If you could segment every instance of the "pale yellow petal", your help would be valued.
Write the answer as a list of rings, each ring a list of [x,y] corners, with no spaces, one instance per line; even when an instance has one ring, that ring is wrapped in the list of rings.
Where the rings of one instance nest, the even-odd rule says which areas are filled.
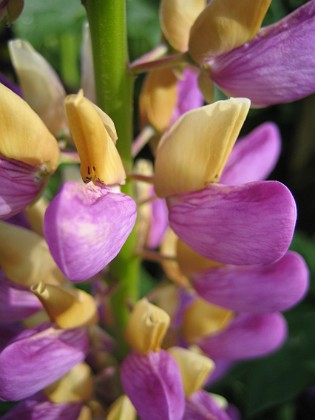
[[[185,396],[188,397],[201,389],[209,375],[213,371],[215,366],[213,361],[204,355],[179,347],[173,347],[167,350],[176,361],[180,369]]]
[[[120,184],[124,182],[126,176],[124,168],[114,142],[115,133],[114,128],[114,124],[109,122],[110,120],[108,116],[104,116],[101,110],[94,105],[93,103],[83,96],[82,90],[76,95],[68,95],[65,101],[66,112],[72,136],[80,157],[81,163],[81,175],[84,182],[97,181],[107,185]]]
[[[49,203],[48,202],[44,197],[41,197],[34,203],[30,205],[25,209],[25,213],[28,221],[32,230],[42,236],[44,236],[43,227],[43,222],[45,213]]]
[[[178,264],[180,269],[183,274],[189,277],[194,273],[199,272],[219,266],[223,264],[207,259],[203,257],[192,249],[182,241],[178,238],[177,245],[177,258]]]
[[[64,376],[60,379],[43,390],[44,394],[53,402],[59,404],[63,403],[78,402],[83,402],[88,401],[92,397],[93,391],[92,373],[90,367],[85,363],[79,363],[73,368]]]
[[[136,411],[134,407],[129,399],[126,395],[122,395],[114,401],[114,402],[110,407],[106,417],[106,420],[135,420],[136,418]]]
[[[19,80],[23,93],[24,99],[41,118],[52,133],[56,135],[67,130],[66,118],[64,108],[64,100],[66,93],[57,74],[44,57],[39,54],[31,45],[30,43],[24,40],[17,39],[9,41],[8,45],[12,63]]]
[[[163,239],[161,246],[161,251],[162,255],[169,258],[169,259],[166,258],[162,260],[162,266],[166,274],[170,280],[180,287],[189,288],[190,286],[189,280],[185,274],[180,270],[179,264],[177,260],[177,242],[178,238],[174,232],[170,229],[168,229]]]
[[[4,85],[0,84],[0,121],[1,131],[0,154],[8,158],[18,160],[33,166],[38,166],[43,165],[46,172],[51,172],[56,169],[59,159],[59,148],[56,139],[50,132],[36,113],[32,110],[28,104]]]
[[[156,155],[154,184],[156,193],[161,197],[165,197],[176,194],[186,193],[201,189],[210,183],[218,182],[227,160],[248,112],[251,102],[245,98],[232,99],[221,101],[193,110],[183,115],[161,139]]]
[[[32,286],[31,290],[41,302],[52,322],[55,322],[59,328],[68,329],[94,325],[97,323],[98,319],[96,303],[91,295],[79,289],[71,288],[72,289],[48,284],[41,282]]]
[[[193,342],[208,335],[216,333],[226,328],[234,316],[233,312],[224,308],[211,304],[201,299],[195,299],[187,308],[184,313],[183,320],[183,331],[185,339],[189,342]]]
[[[160,7],[160,21],[162,30],[165,37],[173,48],[178,51],[185,52],[188,47],[189,33],[190,29],[198,15],[202,12],[206,5],[206,0],[161,0]]]
[[[65,101],[66,112],[71,132],[81,160],[81,175],[84,182],[97,181],[106,185],[120,184],[124,182],[126,176],[121,159],[115,145],[115,139],[116,133],[113,122],[93,103],[83,96],[83,92],[81,90],[77,95],[68,95]]]
[[[170,318],[168,314],[158,307],[148,302],[148,299],[143,298],[136,304],[129,318],[126,330],[126,340],[131,346],[134,349],[140,353],[145,354],[149,353],[151,350],[155,352],[159,350],[164,337],[170,323]]]
[[[152,71],[147,75],[142,88],[139,101],[140,113],[140,121],[142,126],[149,124],[153,126],[157,131],[161,133],[169,127],[177,100],[177,79],[172,69],[170,68],[163,69],[159,69]]]
[[[56,265],[49,251],[47,244],[43,238],[37,234],[29,230],[7,223],[0,221],[0,267],[8,278],[14,282],[24,286],[30,286],[37,283],[41,280],[51,284],[59,284],[64,278],[59,269]]]
[[[227,52],[244,44],[256,35],[261,25],[270,4],[272,0],[212,0],[195,21],[190,31],[189,48],[189,52],[191,56],[197,63],[202,64],[208,61],[214,56]]]

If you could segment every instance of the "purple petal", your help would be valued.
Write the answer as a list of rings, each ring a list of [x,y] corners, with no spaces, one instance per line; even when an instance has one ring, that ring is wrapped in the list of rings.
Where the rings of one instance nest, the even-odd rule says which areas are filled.
[[[220,262],[239,265],[262,264],[271,263],[284,255],[290,245],[294,230],[296,218],[296,205],[290,192],[283,184],[273,181],[261,181],[233,187],[216,184],[212,184],[206,188],[192,193],[169,197],[170,216],[169,217],[170,225],[176,234],[193,249],[204,257]]]
[[[2,158],[0,160],[0,174],[1,178],[0,189],[0,219],[6,219],[20,212],[35,199],[43,185],[43,179],[37,175],[37,169],[24,163],[11,159]]]
[[[184,415],[183,420],[203,420],[207,419],[224,420],[230,420],[230,418],[223,409],[219,407],[219,406],[215,400],[208,392],[202,390],[195,393],[190,397],[186,401],[185,411]]]
[[[22,91],[20,87],[5,76],[2,74],[0,74],[0,83],[7,87],[11,90],[18,95],[22,97]],[[1,10],[1,6],[0,4],[0,8]]]
[[[274,263],[266,265],[250,266],[221,266],[195,275],[193,281],[193,286],[201,297],[211,303],[222,306],[237,312],[245,312],[262,313],[283,311],[291,307],[301,300],[308,288],[308,268],[302,257],[296,253],[289,252],[280,259]]]
[[[150,227],[147,240],[146,246],[149,248],[156,248],[160,245],[165,233],[168,226],[168,211],[166,203],[164,199],[157,198],[152,202],[151,207],[151,216]]]
[[[264,106],[289,102],[305,97],[315,91],[315,77],[314,73],[315,61],[315,1],[310,1],[292,13],[275,24],[263,28],[254,39],[243,46],[216,58],[211,65],[211,77],[220,88],[232,96],[241,96],[248,97],[254,106]]]
[[[142,355],[134,353],[129,354],[122,364],[121,371],[121,379],[124,391],[130,399],[142,420],[176,420],[181,419],[184,411],[184,393],[178,366],[174,359],[166,352],[162,350],[155,353],[151,352],[146,355]]]
[[[24,338],[19,337],[16,341],[12,341],[8,346],[4,348],[0,354],[0,400],[11,401],[20,400],[31,396],[37,392],[60,378],[85,358],[88,346],[88,338],[86,330],[82,329],[68,330],[56,330],[51,327],[43,331],[35,333]]]
[[[279,157],[281,145],[280,133],[278,127],[272,123],[264,123],[258,127],[245,137],[237,141],[226,164],[220,180],[220,184],[233,185],[238,185],[250,182],[262,180],[268,176],[275,166]]]
[[[0,271],[0,324],[7,324],[22,320],[35,313],[42,309],[42,306],[38,299],[28,290],[23,289],[17,286],[5,279],[4,275]]]
[[[271,314],[242,314],[237,316],[231,323],[227,329],[222,332],[215,335],[204,338],[198,343],[203,352],[209,357],[214,359],[237,360],[248,359],[266,355],[271,352],[279,348],[283,343],[287,334],[287,328],[285,318],[279,313]]]
[[[52,255],[62,272],[72,281],[84,281],[101,271],[118,253],[132,230],[136,219],[136,205],[130,197],[121,193],[113,193],[108,189],[89,185],[83,185],[73,182],[65,183],[60,193],[52,200],[45,214],[44,225],[45,236]]]
[[[19,403],[6,414],[2,418],[2,420],[14,420],[18,419],[29,420],[68,420],[78,420],[82,404],[80,403],[66,403],[56,404],[47,399],[48,398],[41,394],[36,394],[36,395]]]
[[[199,70],[193,67],[187,67],[183,72],[182,76],[179,80],[177,84],[178,91],[177,96],[177,103],[175,108],[173,112],[171,124],[172,124],[180,117],[185,113],[191,110],[202,106],[204,102],[203,96],[199,89],[198,82]]]

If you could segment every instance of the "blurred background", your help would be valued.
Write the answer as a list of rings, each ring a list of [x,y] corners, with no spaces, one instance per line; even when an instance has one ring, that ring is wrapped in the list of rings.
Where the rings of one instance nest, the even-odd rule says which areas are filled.
[[[252,109],[241,134],[245,134],[261,123],[272,120],[279,126],[283,142],[281,158],[271,177],[285,183],[294,194],[298,208],[298,222],[292,249],[298,251],[307,261],[311,275],[311,286],[308,294],[301,304],[285,314],[289,324],[289,338],[286,344],[277,352],[268,357],[235,365],[221,381],[211,386],[211,391],[221,394],[240,409],[243,418],[250,420],[291,420],[295,419],[314,420],[315,414],[315,248],[315,95],[294,103],[253,110]],[[7,49],[7,41],[16,37],[28,40],[52,65],[59,74],[68,92],[74,92],[78,90],[80,82],[80,63],[82,28],[85,18],[85,11],[79,0],[56,0],[52,1],[32,0],[25,0],[25,6],[21,16],[12,26],[0,27],[0,72],[15,80]],[[159,0],[127,0],[129,48],[131,61],[158,45],[161,37],[158,16]],[[301,0],[273,0],[264,24],[269,24],[277,21],[307,1]],[[148,266],[149,272],[145,275],[147,283],[154,282],[162,273],[154,267]],[[135,104],[144,77],[140,76],[136,82]],[[135,106],[135,136],[138,132],[137,117],[137,109]],[[142,152],[142,156],[150,157],[150,151],[148,147]],[[0,410],[4,410],[6,406],[0,404]]]

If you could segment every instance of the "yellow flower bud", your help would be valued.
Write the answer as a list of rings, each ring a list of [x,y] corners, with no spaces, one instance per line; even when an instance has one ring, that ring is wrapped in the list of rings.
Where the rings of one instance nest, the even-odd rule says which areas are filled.
[[[245,98],[231,99],[217,102],[191,111],[183,115],[161,139],[158,148],[155,163],[155,173],[154,184],[156,193],[161,197],[165,197],[175,194],[187,193],[204,188],[208,184],[218,181],[245,119],[250,107],[250,101]]]
[[[197,17],[206,6],[206,0],[162,0],[160,4],[160,22],[163,33],[170,44],[175,50],[183,52],[187,51],[188,47],[189,32],[192,25]]]
[[[142,127],[148,124],[152,125],[159,133],[163,132],[169,127],[177,100],[177,79],[172,69],[168,68],[163,69],[159,69],[152,71],[147,75],[143,85],[139,100],[140,114],[140,120]]]
[[[57,266],[52,257],[45,241],[42,237],[35,233],[24,228],[0,221],[0,265],[5,274],[11,281],[24,286],[29,286],[38,283],[39,279],[44,279],[45,283],[58,284],[63,281],[64,277]]]
[[[75,402],[84,402],[89,400],[92,396],[93,392],[92,373],[90,368],[87,364],[83,363],[79,363],[64,376],[60,379],[44,389],[44,394],[53,402],[58,404],[62,403]]]
[[[223,265],[222,264],[205,258],[193,250],[187,245],[182,241],[178,238],[177,245],[177,259],[180,269],[182,273],[189,277],[194,273],[202,271],[216,267]]]
[[[172,347],[167,350],[176,361],[179,367],[181,374],[185,395],[187,397],[201,389],[209,375],[213,371],[215,366],[213,361],[207,357],[203,355],[193,351],[179,347]]]
[[[226,328],[234,316],[233,312],[224,308],[211,304],[201,299],[195,299],[192,304],[190,304],[184,313],[183,320],[183,332],[185,337],[188,342],[193,342],[208,335],[217,333]]]
[[[66,118],[64,108],[64,100],[66,93],[57,74],[47,61],[25,40],[16,39],[9,41],[8,45],[12,63],[19,80],[23,93],[24,99],[41,118],[52,133],[57,135],[67,130]]]
[[[0,84],[0,124],[3,135],[2,134],[0,145],[0,154],[4,157],[20,161],[35,167],[42,166],[43,171],[48,173],[52,172],[56,169],[59,159],[59,148],[56,140],[46,127],[37,114],[32,110],[28,104],[4,85]]]
[[[88,326],[96,324],[98,320],[96,303],[91,295],[79,289],[69,288],[68,289],[40,282],[32,286],[31,290],[41,302],[52,322],[55,322],[59,328],[67,329],[76,328],[84,326]]]
[[[200,14],[194,23],[191,28],[189,42],[189,52],[191,56],[197,63],[202,64],[205,62],[210,61],[211,57],[227,52],[242,45],[253,38],[257,33],[261,25],[270,4],[272,0],[240,0],[236,2],[235,0],[212,0]]]
[[[43,197],[39,199],[34,203],[30,205],[25,209],[25,213],[28,221],[33,231],[37,233],[42,236],[44,236],[43,229],[43,223],[45,212],[48,206],[48,201]]]
[[[68,120],[71,133],[79,154],[81,162],[81,175],[84,182],[96,181],[108,185],[122,184],[126,176],[121,159],[115,145],[117,138],[115,127],[113,121],[99,108],[89,100],[83,96],[82,89],[77,95],[68,95],[65,101],[66,113]]]
[[[106,420],[135,420],[136,418],[136,411],[134,407],[129,399],[126,395],[123,395],[118,398],[115,401],[110,407],[106,417]]]
[[[143,298],[136,304],[129,318],[126,330],[126,340],[132,348],[142,354],[146,354],[151,351],[155,352],[160,350],[161,344],[170,323],[170,318],[167,313],[153,304],[149,303],[147,299]]]

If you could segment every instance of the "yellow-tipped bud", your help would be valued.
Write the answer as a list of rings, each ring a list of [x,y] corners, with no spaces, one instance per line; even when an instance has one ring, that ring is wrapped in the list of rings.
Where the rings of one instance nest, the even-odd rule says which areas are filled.
[[[200,71],[198,78],[198,86],[203,95],[204,98],[206,102],[210,104],[210,103],[214,102],[214,85],[209,76],[209,72],[207,71]]]
[[[195,299],[191,305],[185,310],[183,318],[183,332],[185,337],[188,342],[194,342],[199,339],[209,335],[217,333],[226,328],[234,316],[233,312],[224,308],[211,304],[201,299]]]
[[[202,271],[216,267],[223,265],[222,264],[205,258],[193,250],[187,245],[182,241],[178,238],[177,245],[177,259],[179,266],[182,273],[189,277],[194,273]]]
[[[59,284],[64,278],[52,257],[45,241],[42,237],[35,233],[26,229],[7,223],[0,221],[0,265],[2,270],[9,279],[14,282],[24,286],[30,286],[37,283],[39,279],[44,279],[45,283],[55,284]]]
[[[189,288],[190,284],[189,280],[185,274],[181,270],[178,263],[177,258],[177,244],[178,238],[174,232],[170,229],[168,229],[163,239],[161,246],[161,251],[162,255],[170,259],[162,259],[162,266],[165,272],[171,281],[180,286],[180,287]]]
[[[118,398],[115,401],[110,407],[106,417],[106,420],[135,420],[136,418],[136,411],[134,407],[129,399],[126,395],[123,395]]]
[[[206,0],[162,0],[160,4],[160,21],[162,30],[165,37],[173,48],[178,51],[185,52],[188,48],[189,33],[190,29],[198,15],[202,12],[206,5]]]
[[[98,320],[97,313],[97,307],[96,303],[91,295],[79,289],[67,289],[47,284],[41,282],[31,287],[31,291],[38,297],[50,318],[52,322],[55,322],[59,328],[67,329],[76,328],[84,326],[88,326],[96,324]]]
[[[20,83],[23,92],[23,96],[26,101],[31,107],[41,118],[52,133],[56,135],[67,130],[66,118],[64,108],[64,100],[66,93],[57,74],[47,61],[25,40],[16,39],[9,41],[9,49],[11,60]]]
[[[156,193],[161,197],[165,197],[176,194],[186,193],[201,189],[210,183],[218,182],[228,158],[249,110],[251,100],[244,98],[233,98],[228,100],[217,102],[191,111],[183,115],[162,138],[159,145],[155,162],[155,173],[154,184]]]
[[[155,352],[159,351],[164,337],[170,323],[170,318],[168,314],[158,307],[148,302],[148,299],[143,298],[136,304],[129,318],[126,330],[126,340],[134,350],[142,354],[146,354],[151,351]]]
[[[70,130],[81,160],[81,175],[84,182],[96,181],[106,185],[122,184],[126,176],[121,159],[115,145],[117,138],[115,127],[113,121],[99,108],[89,100],[83,96],[82,89],[78,94],[66,96],[65,105]]]
[[[45,213],[48,206],[48,201],[43,197],[42,197],[34,203],[30,205],[25,209],[25,213],[28,221],[33,231],[37,233],[42,236],[44,236],[43,227],[43,222]]]
[[[40,118],[31,108],[28,104],[4,85],[0,84],[0,124],[2,132],[0,147],[0,154],[4,157],[20,161],[35,167],[42,166],[43,171],[48,173],[52,172],[56,169],[59,159],[59,148],[56,139],[49,131]]]
[[[148,124],[152,125],[160,134],[168,128],[171,123],[172,116],[177,102],[177,79],[172,69],[168,68],[163,69],[159,69],[149,72],[144,82],[139,101],[140,113],[140,121],[142,126]]]
[[[197,63],[202,64],[212,57],[229,51],[242,45],[253,38],[257,33],[261,25],[270,4],[272,0],[237,0],[212,0],[208,5],[201,13],[191,27],[189,42],[189,52],[191,56]]]
[[[45,395],[53,402],[58,404],[62,403],[75,402],[84,402],[90,400],[93,394],[93,390],[92,373],[90,368],[87,364],[83,363],[79,363],[63,377],[49,386],[44,390]]]
[[[172,347],[167,350],[176,361],[179,367],[181,374],[185,395],[187,397],[201,389],[209,375],[213,371],[215,366],[213,361],[207,357],[201,354],[179,347]]]

